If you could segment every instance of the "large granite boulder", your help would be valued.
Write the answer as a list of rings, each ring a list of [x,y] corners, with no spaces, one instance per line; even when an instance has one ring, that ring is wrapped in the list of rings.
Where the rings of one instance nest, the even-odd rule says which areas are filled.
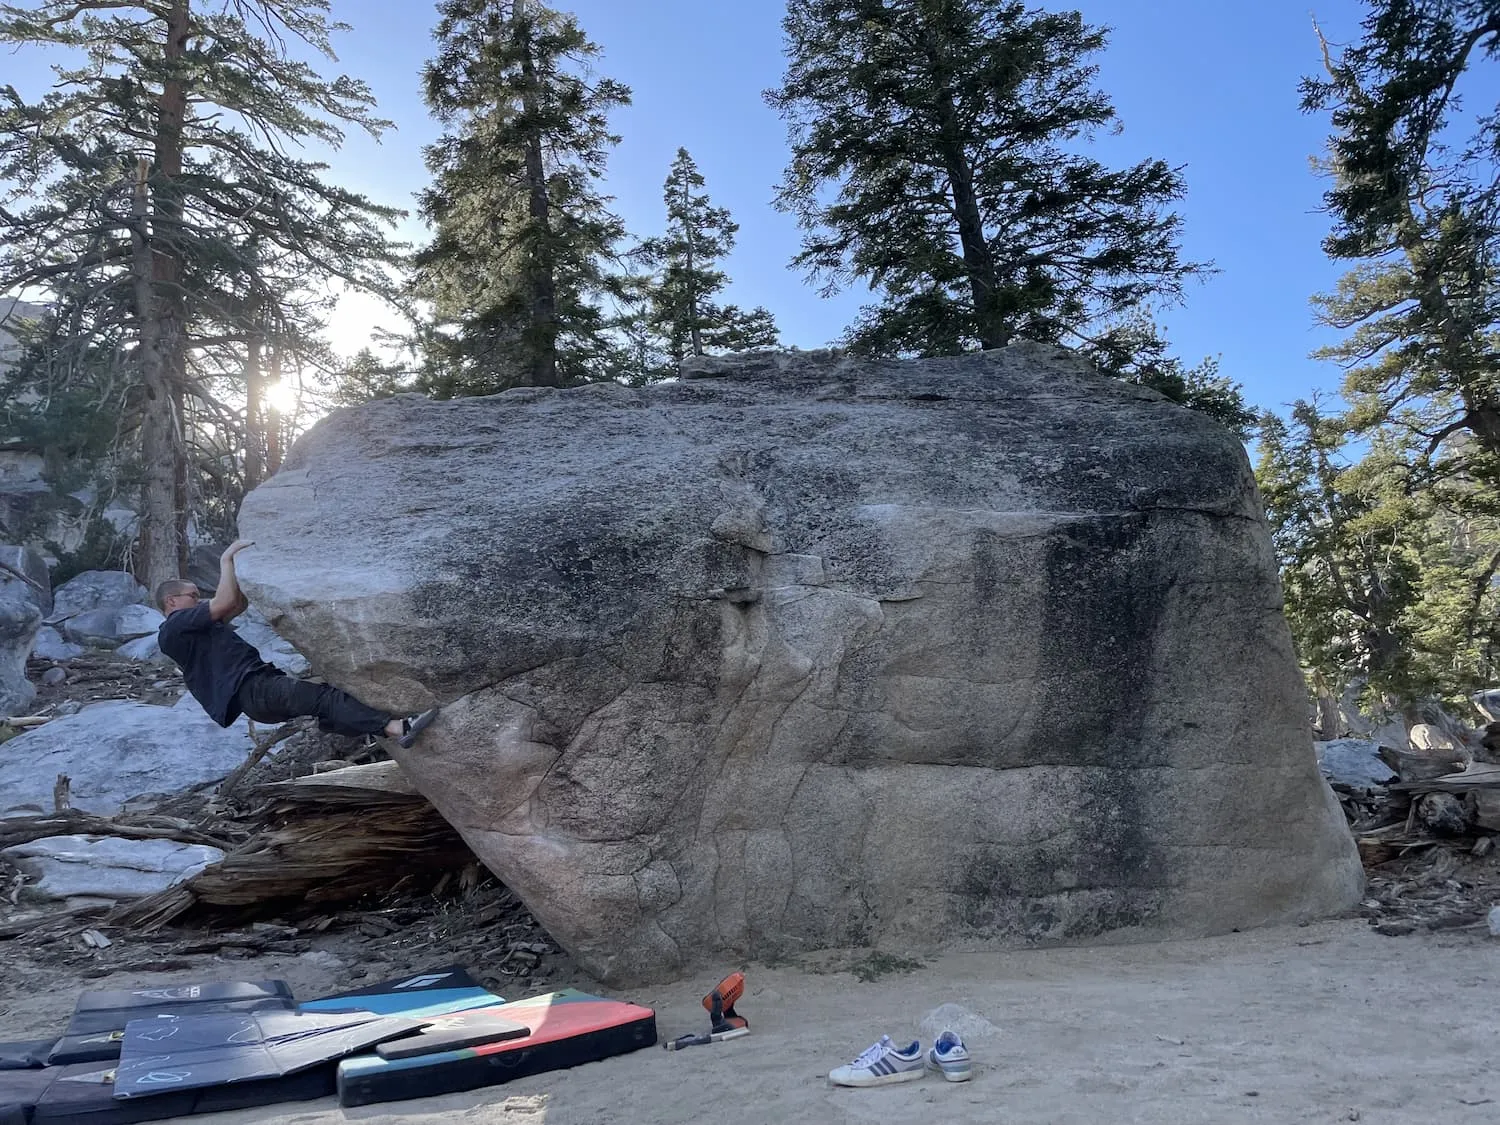
[[[150,605],[150,593],[131,574],[121,571],[85,571],[69,580],[53,592],[53,608],[48,620],[48,624],[56,624],[90,611],[101,610],[116,610],[133,605]]]
[[[117,815],[131,798],[147,794],[170,794],[197,787],[224,777],[244,761],[254,745],[243,718],[228,729],[218,727],[189,696],[179,706],[167,707],[123,700],[102,701],[27,731],[0,744],[0,818],[53,811],[53,789],[59,775],[69,776],[71,807],[106,816]]]
[[[616,983],[671,975],[695,960],[877,942],[914,948],[1194,935],[1316,916],[1351,906],[1363,887],[1356,851],[1317,764],[1261,505],[1242,445],[1214,423],[1145,390],[1102,378],[1068,352],[1029,344],[971,357],[908,363],[861,363],[819,353],[699,361],[688,380],[641,389],[604,385],[441,403],[405,395],[328,416],[298,443],[282,471],[244,502],[240,574],[256,605],[331,681],[392,710],[443,702],[444,716],[400,763],[475,849],[590,972]]]
[[[86,610],[69,618],[60,625],[67,640],[83,646],[114,649],[124,643],[140,638],[155,636],[166,618],[152,606],[140,604],[128,604],[121,606]]]

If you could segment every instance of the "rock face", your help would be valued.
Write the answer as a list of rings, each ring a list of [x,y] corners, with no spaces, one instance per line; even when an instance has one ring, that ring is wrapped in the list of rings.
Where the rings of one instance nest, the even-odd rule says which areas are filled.
[[[87,571],[79,574],[55,590],[53,594],[53,610],[48,619],[49,624],[62,622],[83,613],[96,610],[115,610],[132,605],[150,605],[150,593],[131,575],[122,571]]]
[[[118,900],[140,898],[162,891],[201,872],[205,868],[224,859],[223,851],[209,846],[185,844],[169,840],[136,840],[113,837],[76,836],[46,837],[0,851],[31,879],[25,892],[44,898],[57,899],[84,897]]]
[[[53,787],[59,774],[70,776],[72,807],[103,815],[116,815],[128,799],[143,794],[175,793],[223,777],[240,764],[254,746],[243,721],[222,730],[188,697],[183,706],[165,707],[120,700],[97,703],[11,738],[0,746],[0,817],[53,811]]]
[[[394,711],[442,701],[445,713],[401,764],[469,842],[588,970],[614,983],[669,976],[697,959],[882,942],[915,947],[1199,935],[1323,914],[1356,902],[1363,874],[1331,792],[1319,776],[1266,528],[1243,448],[1218,426],[1147,391],[1104,379],[1060,349],[1027,345],[960,359],[874,365],[817,353],[701,361],[689,380],[637,390],[610,384],[440,404],[407,395],[328,417],[298,444],[282,472],[245,501],[240,529],[259,546],[241,557],[242,582],[268,617],[333,682]]]
[[[122,606],[94,609],[81,612],[62,622],[62,634],[74,644],[102,648],[116,648],[125,642],[155,635],[164,621],[163,615],[153,607],[139,604],[130,604]]]
[[[22,713],[35,699],[35,688],[26,678],[25,667],[42,620],[42,613],[33,599],[11,592],[0,592],[0,717]]]

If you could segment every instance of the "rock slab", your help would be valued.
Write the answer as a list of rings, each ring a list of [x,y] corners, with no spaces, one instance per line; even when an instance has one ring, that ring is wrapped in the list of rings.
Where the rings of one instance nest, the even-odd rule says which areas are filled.
[[[1026,345],[957,359],[877,364],[817,352],[698,361],[687,380],[635,390],[612,384],[440,403],[405,395],[328,416],[300,441],[280,473],[245,500],[241,576],[253,600],[330,681],[395,712],[442,701],[444,716],[400,762],[425,793],[586,970],[615,984],[671,976],[699,960],[877,943],[919,949],[1186,936],[1315,917],[1357,902],[1363,874],[1333,795],[1319,774],[1261,502],[1242,445],[1214,423],[1146,390],[1105,379],[1062,349]]]
[[[116,815],[130,798],[145,794],[174,793],[222,778],[243,761],[254,746],[243,721],[228,729],[218,727],[197,705],[165,707],[127,701],[107,701],[84,707],[80,711],[25,732],[0,744],[0,816],[32,815],[53,810],[53,788],[60,773],[69,776],[72,807],[102,815]]]
[[[50,900],[83,897],[122,900],[141,898],[162,891],[201,872],[208,865],[222,861],[225,853],[216,848],[167,840],[141,840],[102,836],[73,836],[46,837],[0,851],[31,879],[25,891]]]

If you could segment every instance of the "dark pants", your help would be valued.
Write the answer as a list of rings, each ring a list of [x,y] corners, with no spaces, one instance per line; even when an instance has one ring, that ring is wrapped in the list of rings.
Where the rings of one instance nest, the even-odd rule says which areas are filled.
[[[308,682],[277,672],[261,671],[248,676],[240,685],[236,698],[242,712],[256,723],[279,724],[298,717],[316,716],[320,729],[337,734],[353,736],[382,733],[392,716],[369,707],[341,690],[330,686]]]

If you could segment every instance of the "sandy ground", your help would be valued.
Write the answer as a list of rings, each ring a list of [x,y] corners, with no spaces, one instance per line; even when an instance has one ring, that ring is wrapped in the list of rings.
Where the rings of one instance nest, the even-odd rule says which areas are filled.
[[[329,1101],[191,1118],[200,1125],[301,1124],[431,1125],[456,1120],[481,1125],[623,1125],[633,1123],[951,1122],[956,1123],[1237,1123],[1241,1122],[1494,1123],[1500,1116],[1500,1016],[1496,1016],[1500,944],[1480,929],[1391,939],[1378,935],[1356,920],[1187,942],[1121,947],[955,955],[868,982],[814,965],[747,968],[748,992],[739,1009],[752,1020],[752,1036],[674,1053],[657,1049],[465,1094],[346,1110]],[[949,1085],[932,1076],[906,1085],[864,1090],[832,1088],[825,1075],[884,1032],[909,1040],[933,1007],[954,1003],[996,1024],[996,1034],[969,1042],[977,1064],[973,1082]],[[620,994],[656,1009],[663,1039],[701,1029],[696,982]],[[11,1038],[19,1023],[60,1017],[71,1007],[71,991],[11,1000],[3,1021]],[[260,959],[256,976],[282,972],[301,990],[318,984],[306,960],[281,966]],[[88,987],[122,987],[125,981],[109,978]]]

